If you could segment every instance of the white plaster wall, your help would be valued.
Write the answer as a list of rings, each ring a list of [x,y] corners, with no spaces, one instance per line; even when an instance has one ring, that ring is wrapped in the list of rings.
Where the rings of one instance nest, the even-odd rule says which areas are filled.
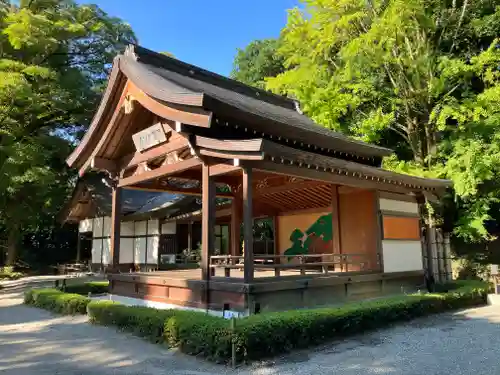
[[[164,234],[176,234],[176,223],[174,222],[166,222],[168,223],[163,223],[161,227],[161,233]]]
[[[146,235],[146,221],[137,221],[139,222],[135,222],[135,228],[134,232],[135,236],[141,236]]]
[[[159,235],[159,220],[150,220],[148,221],[147,230],[147,234],[150,235]]]
[[[121,236],[134,236],[134,222],[121,222],[120,233]]]
[[[92,263],[95,264],[101,264],[102,244],[102,239],[94,239],[92,245],[92,249],[91,253],[92,257]]]
[[[112,263],[111,254],[111,240],[110,238],[107,238],[103,239],[102,259],[102,264],[107,265],[111,264]]]
[[[94,218],[93,223],[93,236],[94,238],[103,236],[103,218],[101,217],[97,217],[99,218]]]
[[[157,236],[153,236],[155,237],[147,237],[147,262],[145,263],[152,264],[158,264],[158,255],[159,241],[159,237]]]
[[[383,254],[384,272],[403,272],[408,271],[423,270],[422,245],[420,241],[382,240],[382,246]]]
[[[145,262],[146,258],[146,238],[144,237],[136,237],[134,240],[134,260],[135,264],[142,264]]]
[[[93,228],[93,219],[91,218],[89,219],[84,219],[79,222],[79,232],[82,233],[88,232],[92,232]]]
[[[419,214],[418,205],[416,202],[412,202],[395,200],[390,199],[380,198],[380,209],[383,211],[388,211],[399,212],[404,213]]]
[[[134,238],[123,238],[123,236],[120,240],[120,247],[119,262],[122,263],[133,263],[134,261]]]

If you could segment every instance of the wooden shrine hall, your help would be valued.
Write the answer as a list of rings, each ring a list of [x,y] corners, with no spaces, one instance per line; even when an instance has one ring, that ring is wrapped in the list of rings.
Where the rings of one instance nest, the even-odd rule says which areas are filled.
[[[438,196],[450,185],[449,181],[419,178],[381,169],[382,158],[391,154],[391,150],[357,141],[317,125],[302,113],[296,101],[260,90],[138,46],[129,46],[125,52],[114,59],[107,88],[91,125],[81,142],[67,160],[70,167],[78,168],[81,176],[91,170],[106,172],[112,189],[110,264],[110,294],[124,300],[148,302],[161,307],[180,306],[218,311],[229,309],[244,314],[330,304],[348,299],[361,298],[411,289],[423,284],[424,265],[419,206],[424,200]],[[129,273],[130,265],[120,263],[121,199],[124,188],[198,196],[201,200],[201,256],[200,269]],[[274,224],[274,253],[263,255],[254,252],[254,219],[269,217]],[[229,225],[229,253],[215,255],[215,225],[221,222]]]

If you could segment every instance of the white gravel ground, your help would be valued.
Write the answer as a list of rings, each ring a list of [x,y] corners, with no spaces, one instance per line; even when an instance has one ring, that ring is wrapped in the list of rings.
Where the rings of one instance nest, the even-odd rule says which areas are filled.
[[[84,316],[72,317],[55,316],[45,311],[21,305],[22,300],[20,294],[0,294],[0,374],[17,375],[31,374],[98,375],[146,374],[157,375],[169,374],[190,375],[221,375],[226,374],[265,375],[284,374],[288,375],[337,374],[347,375],[376,374],[440,375],[445,374],[462,375],[466,374],[487,375],[497,373],[500,362],[500,307],[483,307],[454,314],[435,316],[333,344],[310,351],[297,352],[276,360],[236,369],[215,365],[171,351],[109,328],[89,325]]]

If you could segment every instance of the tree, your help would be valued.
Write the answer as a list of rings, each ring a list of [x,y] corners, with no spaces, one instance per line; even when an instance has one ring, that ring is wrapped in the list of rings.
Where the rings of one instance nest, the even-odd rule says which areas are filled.
[[[11,5],[4,0],[0,4],[0,208],[0,226],[4,228],[8,251],[7,264],[12,264],[16,258],[17,246],[22,235],[31,230],[36,230],[42,216],[53,218],[68,194],[74,176],[66,167],[64,161],[74,142],[88,125],[109,71],[112,58],[130,42],[134,42],[135,38],[129,26],[118,19],[110,17],[95,5],[79,5],[71,0],[21,0],[18,5]]]
[[[250,85],[260,88],[265,88],[265,78],[276,76],[284,71],[284,60],[281,56],[277,54],[277,49],[279,44],[278,40],[272,39],[265,39],[251,42],[245,49],[238,49],[233,65],[233,70],[230,77],[244,83]]]
[[[389,146],[397,150],[397,156],[385,161],[385,167],[417,175],[450,178],[455,182],[456,204],[460,214],[455,233],[468,241],[491,238],[485,225],[493,213],[490,209],[500,196],[500,178],[498,141],[500,137],[499,120],[500,89],[498,67],[500,52],[497,39],[500,31],[500,0],[473,1],[405,0],[307,0],[304,11],[295,9],[289,13],[288,23],[282,33],[279,52],[285,59],[286,72],[267,80],[267,88],[277,92],[294,95],[301,101],[303,110],[318,123],[367,141]]]

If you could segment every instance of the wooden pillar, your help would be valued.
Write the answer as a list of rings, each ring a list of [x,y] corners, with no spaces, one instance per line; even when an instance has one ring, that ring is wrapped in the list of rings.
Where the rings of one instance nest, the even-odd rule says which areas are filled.
[[[242,209],[242,201],[241,196],[237,195],[232,201],[231,210],[231,235],[230,233],[231,244],[230,255],[237,256],[241,255],[240,240],[241,235]]]
[[[281,263],[281,258],[279,257],[280,253],[279,232],[279,217],[275,215],[274,217],[273,215],[273,245],[274,249],[273,254],[277,256],[278,257],[274,258],[274,263],[279,264]]]
[[[383,217],[380,208],[380,195],[378,191],[374,191],[374,213],[376,220],[376,246],[377,262],[378,270],[382,272],[384,271],[383,250],[382,244],[383,226]]]
[[[342,254],[341,239],[341,233],[340,228],[341,230],[340,217],[340,198],[338,190],[338,185],[332,185],[332,216],[333,224],[332,222],[333,236],[333,254]]]
[[[187,225],[188,225],[188,232],[187,247],[189,252],[193,251],[192,250],[192,235],[193,237],[192,228],[192,221],[189,221]]]
[[[202,252],[201,257],[202,279],[208,281],[210,277],[210,256],[215,244],[215,238],[214,234],[215,228],[215,194],[216,192],[214,179],[210,175],[210,166],[203,163],[202,172]],[[207,294],[208,292],[208,285],[207,287]]]
[[[113,267],[119,267],[120,244],[121,210],[121,204],[122,188],[118,187],[114,187],[112,191],[112,202],[111,225],[111,253],[112,263]]]
[[[243,168],[243,215],[244,237],[244,282],[247,283],[253,281],[254,275],[253,236],[252,188],[252,172],[251,168]]]
[[[77,250],[76,259],[76,263],[79,263],[81,258],[81,234],[78,227],[77,240]]]

